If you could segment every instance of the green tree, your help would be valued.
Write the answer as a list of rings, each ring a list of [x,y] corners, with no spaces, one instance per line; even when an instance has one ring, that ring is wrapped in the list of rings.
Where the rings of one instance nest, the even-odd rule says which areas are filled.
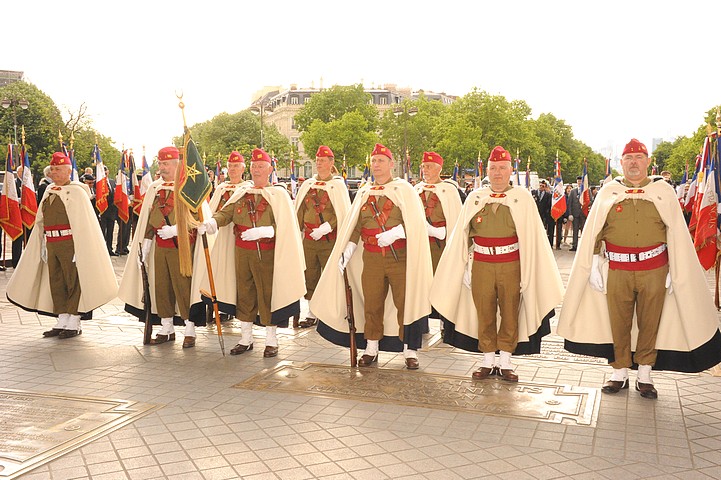
[[[365,92],[362,84],[348,86],[340,86],[336,85],[312,96],[299,112],[295,116],[295,121],[298,131],[306,132],[315,119],[327,123],[341,119],[345,113],[356,111],[365,118],[370,130],[376,130],[378,115],[376,107],[371,102],[372,98],[370,94]]]
[[[315,152],[320,145],[328,145],[334,153],[337,160],[341,160],[345,157],[347,164],[359,166],[364,164],[367,155],[371,152],[378,137],[374,131],[370,130],[367,119],[357,111],[352,111],[344,114],[340,119],[326,123],[318,119],[314,120],[301,137],[304,146],[307,152]]]
[[[403,158],[405,154],[405,147],[407,147],[412,166],[412,170],[416,172],[424,151],[433,151],[437,147],[434,143],[433,131],[439,122],[446,107],[439,101],[431,101],[421,94],[417,100],[405,100],[400,104],[391,109],[385,111],[379,123],[382,143]]]
[[[219,159],[226,160],[231,151],[236,150],[249,159],[253,148],[260,148],[261,130],[260,117],[248,110],[244,110],[233,114],[225,113],[219,114],[207,121],[196,124],[189,128],[201,154],[206,158],[207,163],[213,165]],[[274,125],[264,122],[263,133],[265,150],[274,154],[280,158],[285,158],[290,151],[290,143],[278,130]],[[178,136],[173,139],[175,146],[182,146],[183,136]]]

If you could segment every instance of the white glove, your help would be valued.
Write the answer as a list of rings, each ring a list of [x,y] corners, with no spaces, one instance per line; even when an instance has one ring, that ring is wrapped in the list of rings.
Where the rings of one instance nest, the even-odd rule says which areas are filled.
[[[590,273],[589,282],[592,289],[601,292],[604,290],[604,286],[600,263],[600,256],[601,255],[597,254],[593,256],[592,267]]]
[[[446,236],[446,228],[442,226],[438,227],[433,226],[430,224],[426,223],[426,227],[428,236],[434,237],[440,240],[444,240]]]
[[[47,263],[47,253],[46,238],[44,234],[43,233],[41,244],[41,251],[40,256],[41,254],[41,260],[45,263]]]
[[[149,260],[150,252],[152,247],[153,241],[152,239],[144,239],[141,248],[143,262],[147,267],[149,264]],[[142,266],[140,258],[138,258],[138,263],[139,267],[143,267]]]
[[[569,215],[568,217],[568,221],[572,221],[574,220],[574,216],[573,215]]]
[[[313,229],[310,234],[311,238],[316,241],[320,240],[323,236],[328,234],[332,232],[332,226],[327,222],[325,222],[318,227]]]
[[[202,235],[206,233],[210,235],[215,234],[218,230],[218,226],[216,221],[213,217],[201,223],[197,228],[198,234]]]
[[[472,268],[474,259],[473,258],[473,254],[471,253],[467,262],[463,278],[463,283],[466,288],[471,289],[472,287]]]
[[[346,267],[357,247],[357,244],[353,242],[349,242],[346,246],[339,260],[338,265],[341,274],[343,274]]]
[[[673,293],[673,288],[672,284],[670,270],[667,274],[665,281],[665,287],[667,290],[667,292],[669,295]]]
[[[178,236],[177,225],[165,225],[159,229],[157,233],[160,238],[166,240]]]
[[[273,226],[261,226],[250,228],[242,232],[241,237],[242,241],[256,241],[262,238],[271,238],[275,235]]]
[[[380,233],[376,235],[378,247],[386,247],[398,240],[406,238],[404,229],[402,224],[400,224],[384,232]]]

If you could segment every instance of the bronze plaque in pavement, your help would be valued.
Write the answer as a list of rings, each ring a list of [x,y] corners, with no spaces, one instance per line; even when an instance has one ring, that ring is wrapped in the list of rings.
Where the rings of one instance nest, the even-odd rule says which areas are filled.
[[[343,399],[349,399],[469,412],[555,423],[595,426],[600,401],[598,389],[545,383],[508,383],[497,378],[480,381],[475,381],[467,377],[376,368],[354,368],[335,365],[308,363],[295,363],[286,361],[280,363],[274,368],[266,370],[234,386],[239,388],[287,393],[297,393]]]
[[[0,389],[0,479],[12,479],[61,456],[125,425],[154,410],[157,406],[129,401],[4,389]]]

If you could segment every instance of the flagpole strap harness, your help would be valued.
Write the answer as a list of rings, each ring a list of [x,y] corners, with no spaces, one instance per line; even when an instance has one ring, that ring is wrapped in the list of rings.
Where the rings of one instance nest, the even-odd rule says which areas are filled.
[[[390,198],[386,197],[386,201],[379,215],[374,215],[379,227],[374,229],[364,228],[361,229],[361,238],[364,244],[364,249],[371,252],[380,253],[385,256],[387,250],[390,250],[390,246],[384,247],[378,246],[377,242],[378,240],[375,235],[382,233],[384,231],[382,227],[387,223],[388,216],[394,205]],[[371,204],[377,204],[377,199],[375,195],[370,195],[362,209],[372,208]],[[396,250],[406,247],[406,239],[400,239],[393,242],[392,247]]]
[[[606,246],[605,255],[609,262],[609,268],[613,270],[617,270],[638,271],[655,269],[663,266],[668,263],[668,255],[667,244],[662,243],[655,246],[645,247],[624,247],[612,244],[606,241]]]
[[[158,193],[157,197],[158,201],[158,207],[164,218],[168,218],[174,207],[174,194],[172,190],[162,189]],[[175,237],[163,239],[157,234],[161,227],[155,229],[155,240],[157,248],[178,248]],[[189,235],[189,239],[191,247],[196,243],[197,231],[193,230]],[[163,184],[163,186],[171,186],[174,184],[170,183],[168,184]]]
[[[313,240],[310,234],[314,228],[318,228],[322,224],[321,217],[323,212],[326,208],[329,201],[330,201],[330,197],[327,193],[321,198],[318,191],[324,189],[310,188],[304,200],[306,207],[311,207],[315,210],[317,222],[316,224],[304,222],[304,238]],[[322,239],[335,240],[337,232],[331,231],[330,233],[320,238]],[[326,182],[315,182],[315,185],[325,186]]]
[[[243,226],[236,224],[233,229],[234,234],[236,238],[235,244],[237,247],[249,250],[255,250],[259,248],[262,250],[273,250],[275,247],[275,237],[269,238],[263,238],[253,241],[245,241],[241,239],[242,232],[254,227]],[[269,205],[266,199],[262,198],[253,209],[253,199],[248,196],[243,203],[248,212],[252,225],[257,225],[258,220],[261,218]],[[243,206],[239,206],[236,213],[241,213]]]
[[[47,242],[57,242],[72,239],[72,235],[71,226],[66,224],[61,225],[44,226],[44,232]]]
[[[440,200],[436,193],[425,188],[435,188],[435,185],[427,185],[419,195],[423,205],[426,219],[431,226],[436,227],[446,227],[446,221],[444,220],[434,222],[430,221],[435,209],[439,204]],[[437,241],[438,239],[429,235],[429,241],[432,243]],[[425,191],[430,191],[430,195],[426,199]]]
[[[520,259],[519,245],[517,236],[496,238],[475,236],[473,237],[474,247],[474,260],[477,261],[493,263],[501,263],[515,261]]]

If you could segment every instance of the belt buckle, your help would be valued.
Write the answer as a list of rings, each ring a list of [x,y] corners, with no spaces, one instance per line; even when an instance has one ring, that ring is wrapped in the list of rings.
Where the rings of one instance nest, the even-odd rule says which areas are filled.
[[[629,261],[632,262],[638,262],[639,260],[639,255],[635,253],[629,253]]]
[[[496,248],[495,246],[489,246],[489,251],[491,255],[497,255]]]

